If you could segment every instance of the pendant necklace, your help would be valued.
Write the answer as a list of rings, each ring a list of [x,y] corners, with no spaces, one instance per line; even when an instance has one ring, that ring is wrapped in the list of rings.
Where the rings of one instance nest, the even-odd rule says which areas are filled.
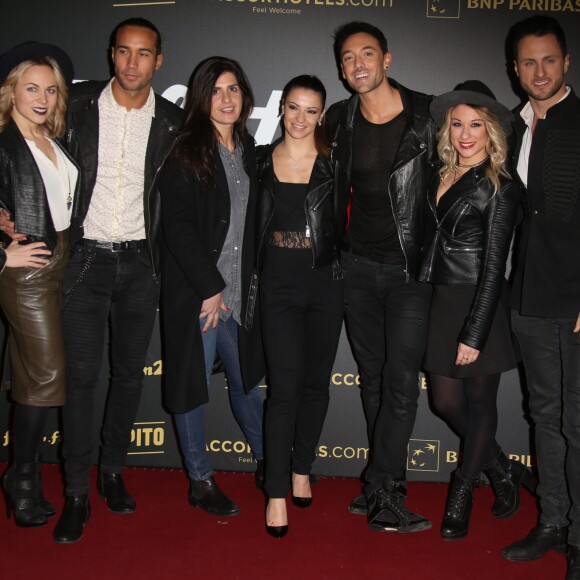
[[[73,198],[72,198],[70,178],[70,172],[68,167],[67,160],[64,154],[57,145],[53,144],[54,147],[63,163],[63,168],[66,172],[67,176],[67,183],[64,182],[62,178],[62,173],[59,169],[59,174],[61,177],[61,182],[64,186],[68,185],[68,192],[66,195],[66,206],[68,211],[71,210]],[[65,190],[67,189],[65,186]]]

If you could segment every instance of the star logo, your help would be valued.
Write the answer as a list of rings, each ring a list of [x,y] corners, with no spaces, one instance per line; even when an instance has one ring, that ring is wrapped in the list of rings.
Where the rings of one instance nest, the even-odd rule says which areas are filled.
[[[427,10],[426,14],[427,18],[445,18],[458,19],[460,16],[460,0],[426,0],[427,6]]]
[[[409,442],[408,451],[407,470],[414,471],[419,471],[438,472],[440,459],[440,441],[434,440],[411,439]]]

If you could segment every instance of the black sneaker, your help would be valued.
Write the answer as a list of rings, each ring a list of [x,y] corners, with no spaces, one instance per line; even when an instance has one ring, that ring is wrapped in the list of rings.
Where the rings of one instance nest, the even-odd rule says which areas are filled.
[[[368,507],[368,526],[372,531],[381,532],[387,532],[408,533],[431,529],[431,522],[424,517],[407,509],[404,505],[406,497],[406,486],[402,483],[388,479],[381,486],[367,497]]]

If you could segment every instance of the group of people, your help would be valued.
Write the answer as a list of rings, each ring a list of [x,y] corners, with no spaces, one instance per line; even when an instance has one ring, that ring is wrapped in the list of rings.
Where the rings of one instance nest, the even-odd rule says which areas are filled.
[[[352,21],[335,30],[333,53],[352,96],[326,110],[326,89],[317,77],[303,74],[285,84],[280,104],[281,138],[257,149],[245,125],[254,103],[250,84],[238,62],[218,56],[205,59],[193,70],[183,111],[153,92],[151,79],[163,60],[159,30],[149,21],[137,17],[123,22],[113,31],[111,53],[115,74],[111,81],[70,84],[73,74],[71,59],[56,46],[28,42],[0,56],[0,227],[3,239],[0,305],[9,325],[14,455],[3,482],[8,506],[19,526],[40,526],[57,512],[42,494],[38,448],[47,408],[63,404],[65,506],[53,534],[58,543],[78,542],[88,521],[94,397],[108,331],[110,335],[111,382],[103,426],[97,490],[113,513],[128,514],[137,508],[121,477],[142,387],[144,361],[160,299],[164,364],[164,400],[173,417],[190,484],[189,503],[217,516],[234,516],[240,508],[218,488],[205,447],[204,414],[209,379],[218,357],[225,371],[232,410],[257,460],[256,485],[267,493],[266,531],[278,539],[288,533],[287,494],[302,509],[312,505],[311,470],[329,402],[329,381],[344,317],[361,379],[361,392],[371,453],[363,491],[349,506],[351,513],[367,515],[370,530],[406,533],[429,529],[432,522],[405,506],[407,447],[416,416],[420,368],[428,371],[433,407],[462,438],[462,459],[451,481],[441,529],[442,538],[455,541],[467,535],[476,484],[484,471],[496,494],[492,515],[506,519],[518,510],[520,485],[536,490],[536,477],[520,463],[507,458],[496,440],[497,394],[501,374],[523,360],[535,429],[541,515],[531,534],[501,552],[509,560],[531,560],[568,547],[568,579],[580,578],[580,263],[572,257],[580,244],[580,102],[564,80],[570,61],[563,30],[554,18],[538,15],[517,23],[511,30],[514,70],[529,99],[513,115],[481,81],[469,80],[435,99],[408,89],[388,76],[392,58],[384,34],[372,24]],[[511,289],[504,278],[515,228],[522,221]],[[265,416],[257,386],[267,372],[269,387]]]

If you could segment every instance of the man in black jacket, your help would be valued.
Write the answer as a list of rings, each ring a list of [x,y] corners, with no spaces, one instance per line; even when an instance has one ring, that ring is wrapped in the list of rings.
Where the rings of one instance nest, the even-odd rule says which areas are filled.
[[[160,34],[153,24],[143,19],[130,19],[120,24],[113,33],[111,53],[116,75],[108,82],[88,82],[73,86],[68,109],[67,146],[81,166],[82,184],[76,222],[71,224],[71,243],[74,247],[63,284],[63,318],[67,365],[67,400],[63,414],[63,450],[66,485],[66,500],[63,513],[54,531],[54,540],[60,543],[70,543],[81,539],[90,514],[89,495],[89,471],[92,462],[94,401],[107,333],[110,325],[111,382],[103,425],[98,489],[112,513],[127,514],[135,511],[135,502],[126,490],[121,476],[141,393],[145,359],[156,315],[158,295],[156,244],[159,226],[159,198],[156,188],[157,173],[172,146],[181,122],[181,109],[153,92],[151,85],[154,73],[162,64]]]
[[[506,548],[501,555],[509,560],[524,561],[539,558],[552,549],[563,551],[569,543],[569,579],[580,577],[580,258],[580,100],[564,82],[569,60],[564,31],[552,17],[538,15],[517,23],[512,29],[515,71],[529,100],[516,111],[516,129],[517,143],[515,161],[519,177],[527,189],[527,214],[523,226],[511,300],[513,328],[520,344],[526,373],[531,416],[534,421],[541,511],[539,523],[526,538]]]
[[[424,352],[431,292],[429,285],[416,281],[423,239],[422,215],[427,185],[433,169],[436,153],[435,126],[428,113],[429,97],[407,89],[386,76],[392,59],[383,33],[371,24],[353,21],[340,27],[335,33],[334,52],[344,79],[355,93],[350,99],[336,104],[328,110],[327,123],[335,177],[336,225],[344,275],[346,321],[353,353],[359,367],[363,402],[372,457],[366,473],[365,495],[358,496],[348,508],[353,513],[367,514],[370,530],[408,532],[428,529],[432,525],[426,518],[405,509],[407,448],[415,420],[419,390],[418,378]]]

